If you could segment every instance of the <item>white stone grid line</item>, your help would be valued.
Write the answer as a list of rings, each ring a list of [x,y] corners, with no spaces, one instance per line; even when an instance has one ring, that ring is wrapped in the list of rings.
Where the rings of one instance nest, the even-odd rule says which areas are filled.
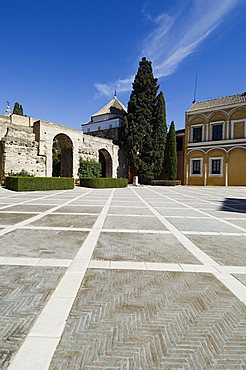
[[[35,358],[36,368],[40,370],[47,370],[53,355],[62,335],[66,322],[68,316],[73,304],[87,268],[89,265],[92,254],[95,247],[114,194],[114,190],[112,190],[106,202],[93,227],[79,250],[50,298],[38,317],[23,343],[10,363],[9,370],[33,370],[33,357]],[[50,341],[50,346],[45,345],[48,337]],[[43,355],[39,356],[40,347]]]
[[[206,219],[213,219],[229,226],[237,229],[244,233],[246,233],[246,228],[236,225],[226,220],[227,219],[217,217],[208,213],[204,210],[201,210],[186,204],[180,201],[163,194],[160,193],[152,189],[148,188],[150,191],[162,196],[163,197],[169,200],[171,200],[179,204],[180,205],[187,207],[186,208],[194,210],[194,211],[204,215]],[[232,207],[226,207],[235,211],[236,209]],[[216,203],[209,201],[205,201],[215,205]],[[172,192],[172,190],[168,189],[168,190]],[[197,196],[196,199],[198,199]]]
[[[182,244],[186,249],[190,252],[200,261],[206,266],[211,265],[217,269],[219,273],[213,273],[215,277],[219,279],[238,299],[245,303],[246,301],[246,286],[240,282],[234,277],[229,274],[223,274],[220,269],[220,265],[205,253],[202,251],[181,232],[175,227],[163,216],[159,214],[157,210],[145,201],[136,191],[132,189],[138,197],[156,216],[173,234]],[[171,198],[152,189],[148,188],[148,190],[164,197],[164,198],[173,200],[182,205],[186,204]],[[210,217],[217,220],[224,221],[216,217],[212,216]],[[199,211],[191,206],[186,206],[189,208],[194,209],[194,211]],[[227,223],[230,225],[232,223]]]
[[[182,198],[183,196],[194,199],[198,201],[202,201],[207,203],[217,205],[217,203],[213,202],[213,201],[197,197],[197,193],[196,193],[189,188],[190,189],[187,189],[189,193],[193,194],[194,193],[196,194],[194,195],[190,195],[183,192],[178,192],[174,190],[168,189],[171,192],[177,194],[182,194]],[[225,208],[230,209],[234,211],[241,211],[238,208],[229,206],[225,206]],[[222,188],[220,188],[220,196],[221,196],[224,189]],[[239,200],[235,202],[237,203],[241,202]],[[219,201],[222,198],[218,198]],[[245,196],[245,193],[244,195],[241,196]],[[216,191],[215,194],[217,194]],[[159,192],[158,194],[160,194]],[[207,210],[209,210],[208,208]],[[206,195],[207,197],[207,194]],[[226,197],[226,194],[225,195]]]
[[[173,271],[201,273],[200,272],[212,273],[235,274],[246,274],[246,266],[218,266],[204,265],[181,263],[163,263],[143,261],[130,261],[96,260],[90,260],[88,268],[92,268],[111,269],[124,269],[162,271],[168,271],[173,272]],[[30,266],[69,267],[73,260],[71,259],[48,258],[28,257],[0,257],[0,265],[7,265]]]
[[[55,205],[54,207],[47,210],[39,213],[32,217],[28,219],[17,223],[13,225],[5,225],[5,228],[1,230],[0,231],[0,236],[4,235],[10,232],[15,230],[20,227],[25,226],[44,217],[45,216],[61,208],[70,204],[71,202],[76,201],[83,197],[92,192],[92,190],[88,190],[88,191],[84,193],[79,195],[76,197],[66,201],[65,202],[58,205]]]
[[[65,193],[70,191],[72,190],[66,190],[58,192],[57,192],[43,196],[42,195],[38,197],[33,198],[23,201],[18,202],[16,203],[6,204],[6,206],[1,206],[0,208],[1,212],[4,212],[4,210],[15,206],[20,205],[27,204],[32,201],[41,200],[55,196],[55,195]],[[21,194],[13,194],[13,197],[16,197]],[[53,204],[52,204],[53,206],[55,205]],[[1,200],[0,202],[1,204]]]

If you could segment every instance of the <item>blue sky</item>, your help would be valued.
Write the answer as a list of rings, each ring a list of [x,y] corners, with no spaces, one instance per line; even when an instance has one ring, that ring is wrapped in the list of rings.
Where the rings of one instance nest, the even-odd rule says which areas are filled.
[[[97,111],[111,99],[116,87],[118,97],[125,105],[129,100],[132,79],[137,70],[140,57],[145,56],[152,60],[155,74],[159,79],[160,87],[166,98],[168,122],[174,120],[177,128],[184,128],[184,116],[193,99],[195,74],[198,72],[197,100],[204,100],[246,91],[246,49],[245,45],[246,33],[246,0],[240,0],[117,0],[97,0],[91,1],[71,0],[13,1],[9,0],[1,3],[0,39],[1,43],[0,74],[0,113],[4,114],[7,99],[11,102],[12,108],[15,101],[19,101],[23,106],[26,115],[36,117],[80,129],[80,123],[88,121],[91,115]]]

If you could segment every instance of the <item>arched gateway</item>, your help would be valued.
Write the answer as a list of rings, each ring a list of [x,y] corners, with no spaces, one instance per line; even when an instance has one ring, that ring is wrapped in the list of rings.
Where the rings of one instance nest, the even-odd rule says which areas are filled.
[[[102,177],[112,177],[112,158],[109,152],[105,149],[100,149],[99,152],[99,161],[101,165],[102,171]]]
[[[57,177],[73,177],[73,145],[72,141],[68,135],[64,134],[59,134],[54,137],[53,141],[52,156],[52,176]]]

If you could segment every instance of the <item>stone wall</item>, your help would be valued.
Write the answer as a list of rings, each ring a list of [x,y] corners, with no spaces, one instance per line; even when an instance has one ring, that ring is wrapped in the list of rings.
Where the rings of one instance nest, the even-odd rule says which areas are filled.
[[[6,132],[1,141],[1,160],[2,176],[13,173],[19,172],[23,169],[36,176],[46,176],[46,160],[45,156],[38,155],[38,144],[35,140],[35,136],[32,128],[22,127],[16,125],[12,125],[7,127]]]
[[[72,146],[72,173],[73,177],[77,177],[80,157],[99,159],[99,150],[103,149],[107,151],[112,159],[112,176],[117,178],[119,163],[118,157],[119,147],[110,140],[94,137],[84,134],[79,130],[73,129],[65,126],[21,116],[14,115],[9,117],[0,116],[0,179],[2,180],[6,174],[19,172],[23,169],[36,176],[52,176],[52,150],[54,138],[58,135],[65,135],[71,140]]]

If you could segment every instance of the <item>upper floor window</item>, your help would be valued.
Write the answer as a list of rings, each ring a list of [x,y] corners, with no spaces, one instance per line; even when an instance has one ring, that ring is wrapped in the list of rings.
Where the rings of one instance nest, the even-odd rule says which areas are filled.
[[[236,120],[238,121],[233,121],[234,130],[233,134],[233,138],[237,139],[244,138],[246,135],[245,136],[246,130],[246,120]]]
[[[223,124],[221,123],[217,124],[213,124],[212,127],[212,141],[222,140],[223,138]]]
[[[193,143],[202,142],[203,133],[203,129],[202,126],[198,126],[200,127],[193,127],[192,129],[192,133]]]

